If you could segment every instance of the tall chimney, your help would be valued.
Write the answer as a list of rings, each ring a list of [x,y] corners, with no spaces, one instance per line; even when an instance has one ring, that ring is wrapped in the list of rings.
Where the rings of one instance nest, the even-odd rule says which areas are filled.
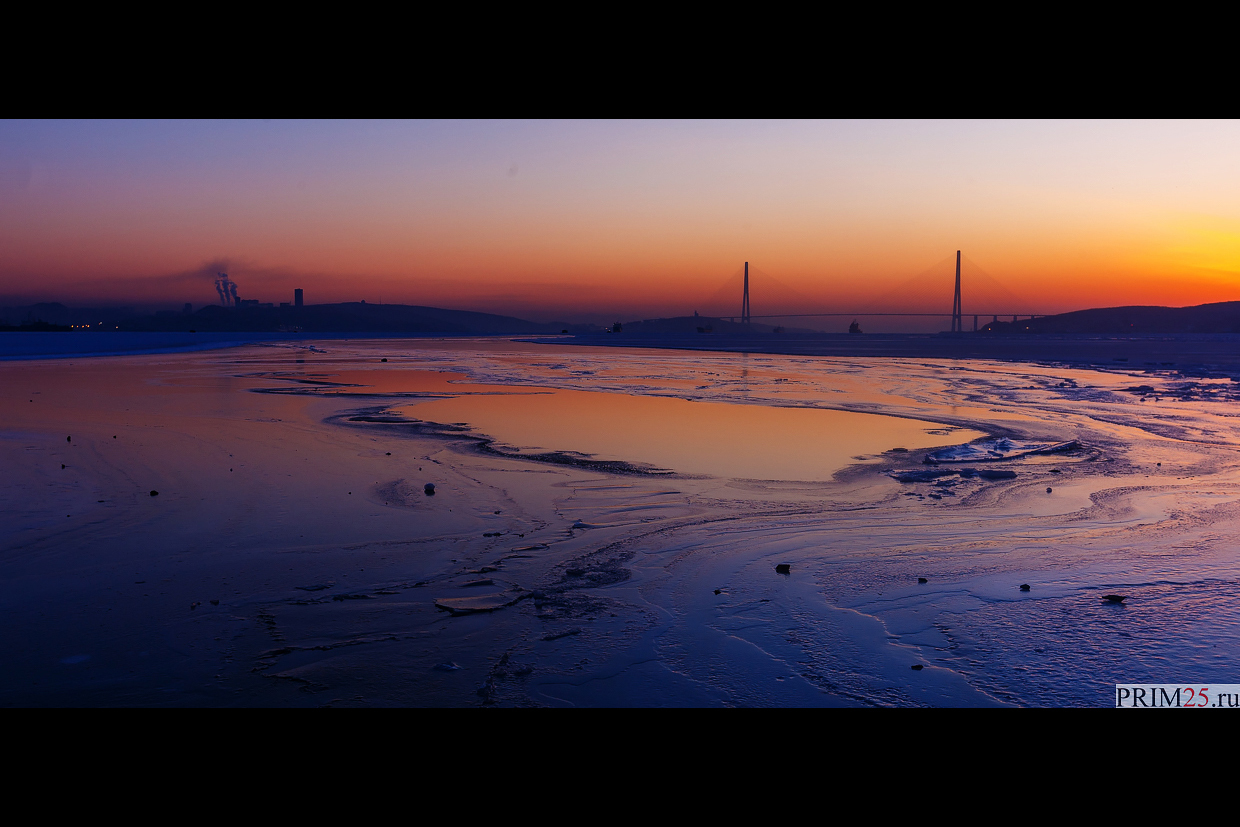
[[[296,307],[303,307],[303,290],[300,288],[296,288],[294,291],[294,303]]]

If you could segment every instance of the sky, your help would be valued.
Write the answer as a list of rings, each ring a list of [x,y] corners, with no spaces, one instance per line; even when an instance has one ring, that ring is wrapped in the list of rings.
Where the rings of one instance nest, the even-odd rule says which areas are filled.
[[[1128,304],[1188,305],[1240,299],[1240,122],[1016,121],[0,121],[0,305],[55,300],[74,305],[200,306],[217,302],[213,274],[226,270],[244,297],[280,303],[301,286],[309,303],[364,300],[482,310],[547,322],[739,312],[739,270],[750,261],[753,313],[879,309],[950,313],[956,249],[965,255],[963,312],[1042,313]]]

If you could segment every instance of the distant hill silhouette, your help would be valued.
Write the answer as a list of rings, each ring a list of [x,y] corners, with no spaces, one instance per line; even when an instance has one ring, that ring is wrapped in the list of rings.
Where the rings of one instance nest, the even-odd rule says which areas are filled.
[[[0,306],[0,330],[54,330],[88,327],[93,330],[115,330],[125,320],[142,315],[132,307],[119,306],[107,307],[70,307],[58,302],[42,302],[36,304],[17,306]]]
[[[9,325],[0,323],[0,332],[64,332],[71,331],[72,327],[68,325],[58,325],[49,323],[38,319],[37,321],[25,322],[19,325]]]
[[[1146,334],[1219,334],[1240,333],[1240,302],[1222,302],[1179,308],[1156,306],[1134,306],[1091,309],[1012,322],[992,322],[979,329],[979,334],[1091,334],[1137,335]]]
[[[539,334],[560,333],[564,328],[582,333],[582,326],[538,323],[494,314],[420,306],[354,302],[350,303],[306,305],[302,307],[270,307],[254,306],[228,307],[209,305],[192,314],[164,313],[129,319],[120,323],[119,329],[127,331],[283,332],[326,333],[400,333],[413,334],[434,333],[488,335],[499,334]]]

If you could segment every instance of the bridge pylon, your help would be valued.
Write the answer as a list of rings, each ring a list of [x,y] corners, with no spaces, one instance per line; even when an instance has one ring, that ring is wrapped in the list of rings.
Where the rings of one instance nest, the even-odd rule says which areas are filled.
[[[955,285],[952,316],[952,332],[964,332],[963,325],[961,299],[961,251],[958,249],[956,257]]]
[[[746,261],[744,265],[744,283],[741,318],[741,322],[746,324],[750,323],[750,308],[749,285],[749,263]]]

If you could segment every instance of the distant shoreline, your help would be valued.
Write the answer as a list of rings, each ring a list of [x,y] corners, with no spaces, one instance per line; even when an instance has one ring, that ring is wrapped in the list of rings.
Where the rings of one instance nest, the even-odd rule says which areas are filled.
[[[1046,362],[1123,369],[1203,369],[1240,376],[1240,334],[1152,334],[1124,336],[1101,334],[1026,334],[1004,335],[972,333],[956,334],[825,334],[820,336],[681,334],[631,336],[620,333],[568,336],[556,338],[527,337],[523,340],[554,344],[667,349],[848,358],[904,358],[975,359],[1020,362]]]
[[[471,333],[385,333],[363,332],[344,333],[212,332],[190,333],[166,332],[9,332],[0,334],[0,362],[50,359],[85,358],[194,352],[276,342],[303,342],[360,339],[403,339],[518,338],[511,334],[501,336]]]
[[[1046,363],[1127,370],[1181,370],[1240,376],[1240,334],[1153,334],[1122,336],[1098,334],[824,334],[816,336],[777,334],[651,334],[603,333],[551,336],[512,334],[370,332],[329,333],[225,332],[178,333],[166,332],[10,332],[0,336],[0,361],[78,358],[190,352],[278,342],[308,342],[359,339],[495,338],[554,345],[664,349],[840,358],[970,359]]]

